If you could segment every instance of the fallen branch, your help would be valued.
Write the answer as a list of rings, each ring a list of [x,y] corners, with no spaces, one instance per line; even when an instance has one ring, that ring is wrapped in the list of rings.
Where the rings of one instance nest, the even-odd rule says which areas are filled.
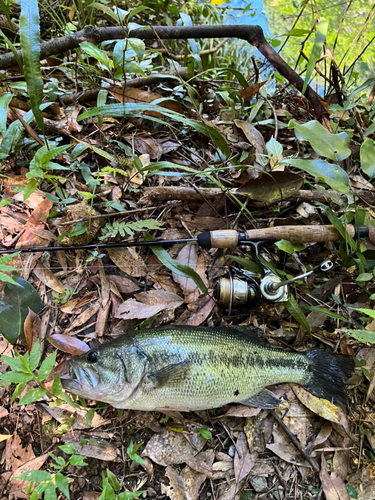
[[[129,36],[145,40],[168,39],[211,38],[239,38],[245,40],[252,45],[258,48],[261,53],[283,77],[287,79],[297,90],[302,91],[304,81],[280,56],[265,40],[262,28],[258,26],[246,25],[235,26],[231,25],[221,25],[219,26],[156,26],[145,29],[141,28],[130,31],[120,26],[97,28],[89,25],[79,32],[42,43],[40,54],[41,59],[77,48],[81,42],[86,41],[97,44],[107,40],[123,39]],[[329,119],[329,116],[322,105],[319,96],[309,85],[306,90],[305,95],[312,105],[315,111],[318,120]],[[16,62],[13,52],[0,56],[0,69],[5,69],[14,66]],[[18,55],[22,59],[21,51],[18,51]]]
[[[215,198],[226,195],[225,191],[219,188],[196,188],[175,186],[161,187],[145,187],[143,190],[143,195],[139,202],[146,205],[146,204],[159,201],[165,202],[170,201],[202,201],[206,199]],[[305,190],[301,190],[281,201],[302,202],[315,202],[328,203],[332,201],[329,197],[330,191],[344,200],[346,195],[342,195],[333,190],[328,190],[326,195],[320,191],[316,190],[309,191]],[[375,205],[375,191],[362,190],[356,194],[360,200],[370,205]],[[267,203],[249,199],[245,196],[237,193],[235,188],[227,191],[238,197],[244,197],[248,199],[249,203],[253,203],[257,205],[266,205]]]

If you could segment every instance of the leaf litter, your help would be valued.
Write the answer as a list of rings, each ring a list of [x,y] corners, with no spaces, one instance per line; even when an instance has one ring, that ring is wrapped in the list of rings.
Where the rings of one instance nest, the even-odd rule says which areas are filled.
[[[150,498],[166,495],[173,500],[207,498],[208,493],[218,500],[239,498],[242,492],[283,499],[291,495],[291,484],[297,484],[303,498],[313,498],[311,491],[321,488],[328,500],[349,499],[347,484],[357,488],[359,498],[368,499],[374,489],[373,459],[375,418],[372,351],[350,336],[350,331],[365,329],[367,321],[355,311],[344,334],[342,319],[320,312],[309,315],[312,338],[303,334],[298,321],[283,308],[265,306],[260,313],[247,311],[232,319],[218,306],[212,295],[216,277],[222,275],[232,252],[239,258],[248,258],[246,248],[227,251],[203,250],[191,243],[164,249],[169,258],[159,259],[142,247],[84,251],[17,258],[18,272],[39,295],[39,309],[22,310],[25,345],[18,341],[16,348],[30,351],[44,330],[46,354],[58,347],[61,365],[68,356],[86,352],[93,344],[137,327],[149,327],[172,324],[222,326],[239,323],[262,327],[271,344],[300,350],[314,347],[352,350],[363,365],[357,367],[348,417],[328,401],[317,398],[298,386],[278,388],[284,401],[277,413],[306,454],[320,460],[320,478],[267,411],[238,405],[196,415],[184,415],[183,421],[156,412],[147,423],[143,414],[129,410],[123,413],[88,402],[87,408],[74,409],[65,404],[15,406],[10,388],[0,386],[2,438],[0,442],[1,486],[9,498],[25,498],[25,482],[10,479],[13,474],[45,468],[51,471],[49,451],[62,442],[73,444],[77,451],[92,460],[90,472],[72,467],[70,471],[72,498],[100,496],[75,480],[79,474],[100,489],[102,469],[94,460],[102,462],[119,476],[124,466],[126,488],[133,491],[143,482]],[[42,183],[24,200],[25,185],[30,187],[29,168],[6,163],[9,175],[4,178],[3,193],[11,203],[0,207],[1,242],[4,247],[41,246],[54,245],[59,236],[63,246],[97,241],[142,238],[139,230],[122,234],[120,229],[147,219],[163,223],[166,234],[189,238],[207,230],[289,225],[329,223],[326,207],[302,198],[303,171],[313,188],[312,195],[322,192],[328,197],[326,203],[340,215],[354,212],[352,200],[328,192],[322,183],[347,194],[349,173],[357,204],[362,204],[359,191],[373,189],[351,157],[347,133],[331,134],[313,119],[305,97],[282,92],[270,101],[279,120],[278,141],[270,135],[274,132],[261,123],[253,125],[237,111],[234,115],[213,87],[202,95],[202,106],[211,97],[215,104],[204,117],[171,98],[160,103],[160,110],[148,110],[121,124],[118,116],[89,117],[79,122],[80,106],[46,117],[46,126],[54,122],[60,136],[69,135],[82,149],[70,176],[57,178],[47,187]],[[291,289],[299,304],[346,314],[344,292],[329,274]],[[267,255],[286,276],[301,274],[303,266],[313,267],[328,257],[337,259],[339,250],[312,242],[303,249],[293,248],[290,254],[272,246]],[[173,86],[155,87],[155,92],[111,85],[106,90],[121,103],[146,104],[173,93]],[[237,90],[248,105],[254,96],[261,111],[265,100],[257,98],[266,81]],[[194,269],[209,293],[205,295],[195,279],[177,273],[172,260]],[[131,440],[142,444],[139,452],[148,465],[132,462],[125,451]],[[365,176],[373,171],[371,138],[361,151]],[[295,153],[303,143],[304,153],[280,164],[279,148],[289,150],[292,140]],[[355,278],[356,254],[342,268],[343,278]],[[364,292],[354,305],[360,308],[374,309],[374,299]],[[295,123],[296,140],[287,128],[286,103],[291,117],[309,124]],[[61,167],[72,165],[73,151],[54,158]],[[156,208],[140,200],[147,197],[147,189],[154,189]],[[179,113],[181,128],[166,121],[169,112]],[[7,340],[0,341],[1,353],[8,355],[13,351]],[[220,123],[217,111],[231,112],[229,123]],[[202,189],[209,185],[220,192],[206,198]],[[191,199],[182,193],[186,187],[193,188],[197,198]],[[40,324],[37,317],[43,304],[49,309]],[[240,161],[230,163],[225,156],[226,149]],[[167,192],[168,200],[157,198],[164,188],[175,188]],[[348,174],[341,169],[344,160],[351,164]],[[370,268],[368,289],[373,292],[373,276]],[[152,236],[161,238],[164,232],[153,228]],[[212,437],[208,439],[199,431],[209,428]],[[3,322],[0,332],[10,341]],[[190,423],[199,421],[194,431],[188,429]],[[103,231],[103,214],[110,227]],[[59,80],[60,89],[67,90],[65,81]],[[363,220],[374,216],[369,209]],[[327,160],[341,162],[338,168]],[[8,368],[0,364],[2,373]]]

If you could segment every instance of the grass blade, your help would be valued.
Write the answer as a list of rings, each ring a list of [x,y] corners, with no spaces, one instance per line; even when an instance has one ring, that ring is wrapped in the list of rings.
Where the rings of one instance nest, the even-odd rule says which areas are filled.
[[[306,70],[306,74],[302,91],[303,95],[304,94],[315,67],[315,65],[321,54],[326,37],[327,32],[328,28],[328,22],[322,17],[318,25],[317,32],[315,38],[313,47],[309,58]]]

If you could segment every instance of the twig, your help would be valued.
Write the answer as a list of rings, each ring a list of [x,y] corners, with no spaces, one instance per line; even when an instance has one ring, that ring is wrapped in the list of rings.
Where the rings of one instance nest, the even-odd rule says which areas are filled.
[[[296,437],[291,432],[274,410],[271,410],[271,414],[281,428],[288,437],[292,443],[299,452],[311,466],[315,472],[319,472],[320,469],[316,461],[307,454]]]
[[[160,205],[162,206],[154,207],[148,207],[137,209],[126,211],[102,214],[98,215],[94,215],[90,217],[85,217],[78,219],[70,221],[60,223],[59,226],[71,225],[77,223],[95,219],[106,218],[111,217],[124,216],[144,211],[158,209],[158,208],[162,208],[167,205]]]
[[[261,26],[245,25],[231,25],[209,26],[204,25],[200,26],[160,26],[150,27],[146,29],[140,28],[129,31],[121,26],[106,27],[98,28],[89,25],[82,30],[72,34],[46,42],[41,45],[40,55],[41,59],[77,48],[82,41],[88,41],[96,45],[106,40],[124,39],[128,36],[145,40],[164,39],[214,38],[237,38],[245,40],[252,45],[258,48],[261,53],[283,77],[287,79],[297,90],[302,91],[304,81],[280,56],[267,42]],[[319,95],[308,85],[305,95],[313,106],[318,119],[321,121],[325,118],[330,118],[320,101]],[[12,52],[0,56],[0,69],[5,69],[17,64]],[[22,51],[17,51],[18,55],[22,61]]]

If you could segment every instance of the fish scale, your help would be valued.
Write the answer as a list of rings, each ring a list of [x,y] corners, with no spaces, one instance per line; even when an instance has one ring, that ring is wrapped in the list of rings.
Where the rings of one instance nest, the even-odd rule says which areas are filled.
[[[353,368],[353,360],[348,356],[336,355],[324,350],[309,351],[305,353],[291,352],[266,346],[254,341],[254,336],[232,328],[216,328],[176,326],[162,329],[147,329],[126,334],[70,361],[75,377],[62,381],[65,389],[86,398],[106,402],[118,408],[128,408],[140,410],[170,409],[195,411],[219,407],[229,403],[240,403],[267,408],[276,406],[281,402],[265,387],[284,382],[293,382],[306,387],[314,394],[345,404],[345,381]]]

